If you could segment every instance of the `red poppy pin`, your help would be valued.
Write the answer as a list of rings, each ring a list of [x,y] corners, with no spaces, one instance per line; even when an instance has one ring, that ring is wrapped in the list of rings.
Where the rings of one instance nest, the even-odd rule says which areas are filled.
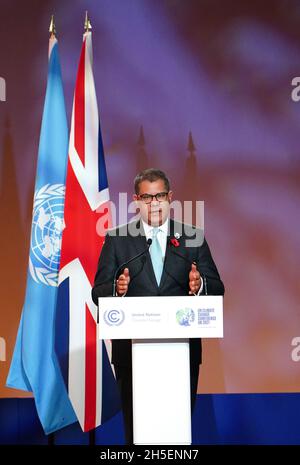
[[[170,239],[171,244],[175,247],[178,247],[180,245],[179,241],[175,238],[171,238],[173,239]]]

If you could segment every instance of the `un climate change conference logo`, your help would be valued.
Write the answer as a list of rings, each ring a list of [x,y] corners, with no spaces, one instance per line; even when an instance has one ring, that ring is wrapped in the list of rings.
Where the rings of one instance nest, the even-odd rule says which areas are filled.
[[[125,315],[123,311],[118,309],[114,309],[112,310],[108,310],[104,312],[104,320],[108,325],[113,326],[117,326],[124,322],[125,316]]]
[[[65,187],[62,183],[53,185],[47,184],[36,191],[34,196],[33,215],[29,264],[30,273],[33,279],[37,282],[52,286],[57,286],[62,233],[64,226],[64,220],[63,216],[64,210],[64,203]]]
[[[195,314],[193,310],[194,309],[188,308],[183,308],[185,309],[181,309],[176,312],[176,320],[179,325],[184,326],[190,326],[191,323],[194,322],[195,318]]]

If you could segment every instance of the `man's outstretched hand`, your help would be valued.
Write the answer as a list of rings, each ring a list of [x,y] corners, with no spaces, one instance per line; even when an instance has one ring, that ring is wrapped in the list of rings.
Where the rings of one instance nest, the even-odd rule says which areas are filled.
[[[201,284],[201,277],[196,265],[196,264],[193,263],[191,266],[191,269],[189,273],[189,294],[197,294],[200,288]]]
[[[117,294],[118,296],[122,296],[127,293],[130,280],[129,269],[127,268],[125,268],[123,272],[119,277],[117,281],[117,287],[116,285],[117,290]]]

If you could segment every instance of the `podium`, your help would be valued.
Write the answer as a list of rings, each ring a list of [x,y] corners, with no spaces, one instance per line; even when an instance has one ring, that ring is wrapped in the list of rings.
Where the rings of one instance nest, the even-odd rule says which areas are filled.
[[[133,419],[134,444],[153,445],[187,445],[191,444],[191,416],[190,383],[189,338],[223,338],[223,296],[170,296],[164,297],[111,297],[99,298],[99,339],[132,339]]]

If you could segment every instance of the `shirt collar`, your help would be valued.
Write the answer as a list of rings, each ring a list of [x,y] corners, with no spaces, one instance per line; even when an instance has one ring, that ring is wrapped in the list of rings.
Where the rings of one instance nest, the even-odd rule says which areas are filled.
[[[147,238],[152,237],[152,234],[153,226],[150,225],[143,220],[141,219],[145,234]],[[161,225],[159,227],[160,231],[162,231],[166,237],[168,234],[169,222],[169,218],[167,218],[165,222]]]

